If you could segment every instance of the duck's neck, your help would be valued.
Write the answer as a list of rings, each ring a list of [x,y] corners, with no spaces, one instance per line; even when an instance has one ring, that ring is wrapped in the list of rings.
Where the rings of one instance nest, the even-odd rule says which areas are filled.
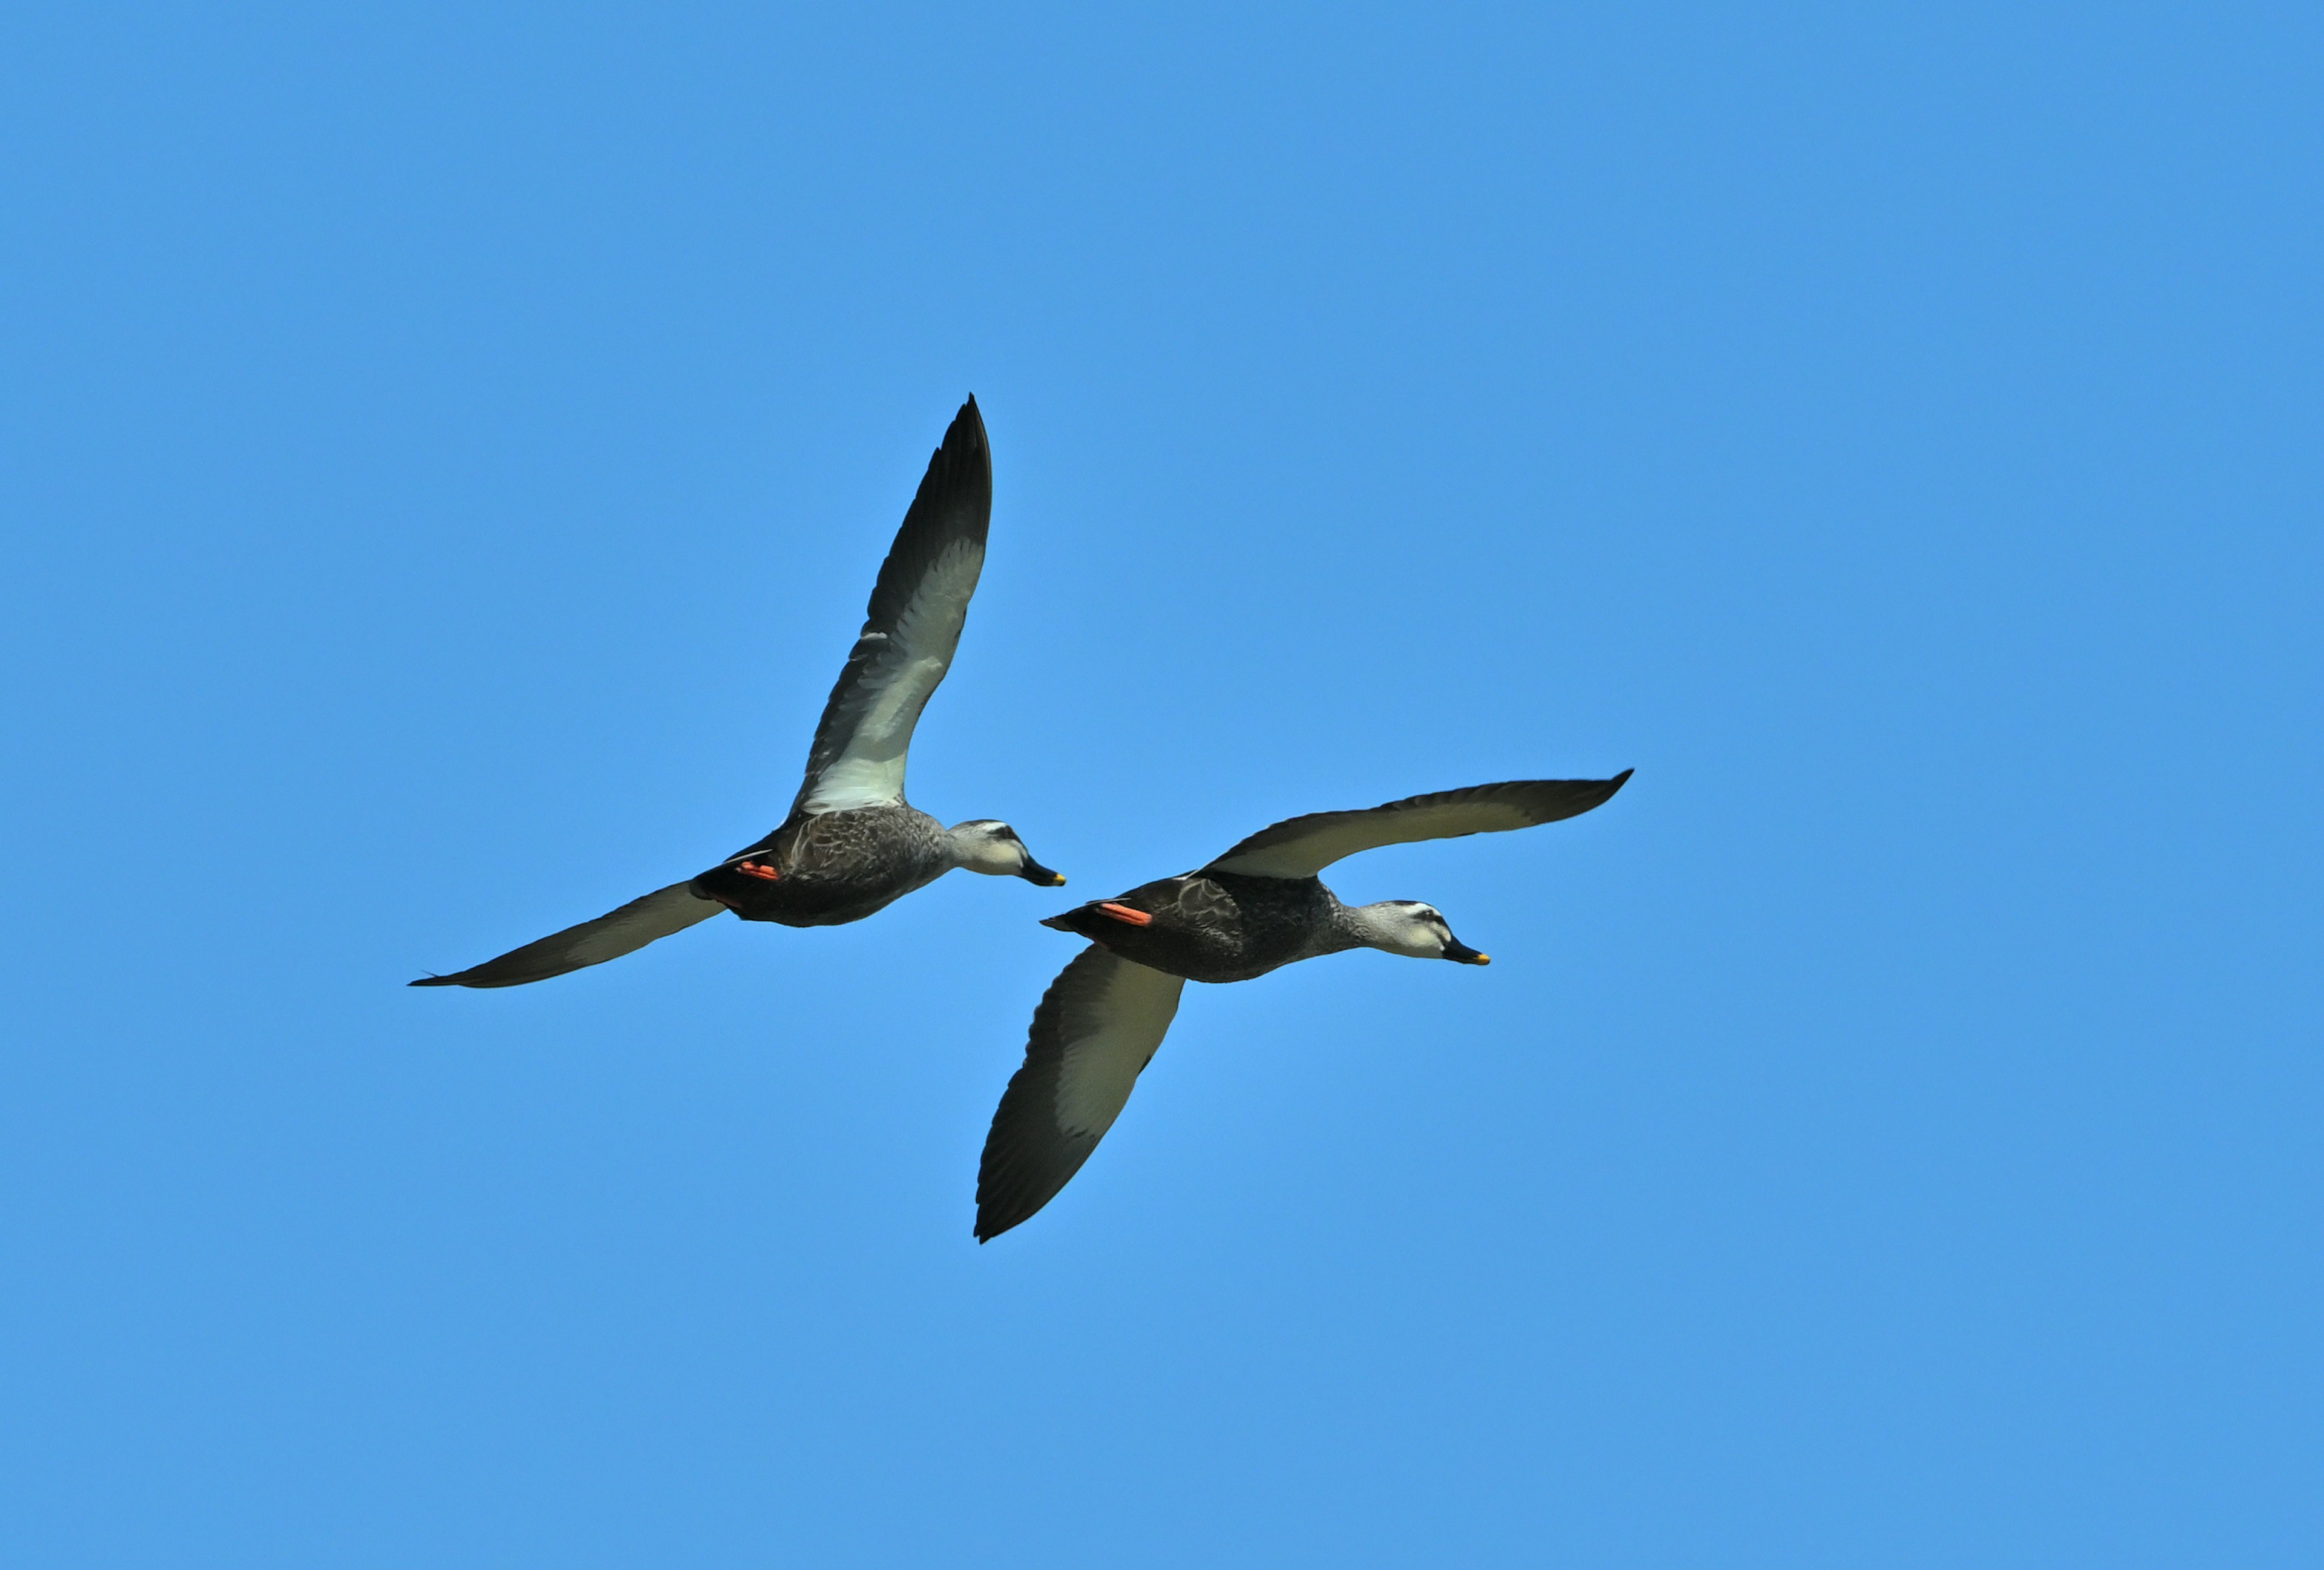
[[[1345,905],[1333,897],[1329,925],[1317,953],[1333,953],[1359,947],[1393,949],[1398,930],[1392,923],[1387,907]]]
[[[944,837],[949,859],[948,870],[973,867],[977,857],[978,847],[960,829],[946,829]]]
[[[1379,947],[1387,935],[1379,912],[1368,906],[1348,906],[1334,899],[1330,929],[1333,939],[1333,951],[1356,947]]]
[[[1336,905],[1332,924],[1335,940],[1331,952],[1348,947],[1362,947],[1408,957],[1432,957],[1436,956],[1436,941],[1431,934],[1416,926],[1409,902],[1388,901],[1356,907]]]

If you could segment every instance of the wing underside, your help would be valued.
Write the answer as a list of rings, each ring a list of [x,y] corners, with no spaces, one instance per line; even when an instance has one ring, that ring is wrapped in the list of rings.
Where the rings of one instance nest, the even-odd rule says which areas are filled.
[[[991,472],[985,430],[973,396],[959,411],[930,463],[876,580],[864,624],[822,715],[794,813],[820,813],[901,800],[908,751],[918,716],[949,668],[983,563],[991,501]]]
[[[419,986],[456,985],[482,988],[510,986],[538,981],[615,958],[721,913],[726,907],[692,893],[690,882],[674,884],[626,904],[601,917],[563,930],[456,974],[422,978],[409,984]]]
[[[1279,822],[1241,841],[1205,869],[1257,876],[1310,878],[1342,857],[1383,845],[1523,828],[1579,815],[1601,804],[1623,786],[1631,771],[1608,780],[1508,781],[1416,796],[1368,809],[1310,814]]]
[[[1065,966],[1036,1009],[1024,1060],[1000,1101],[980,1162],[975,1233],[982,1242],[1016,1226],[1041,1209],[1076,1173],[1125,1105],[1138,1077],[1164,1039],[1177,1009],[1183,980],[1122,959],[1093,945]]]

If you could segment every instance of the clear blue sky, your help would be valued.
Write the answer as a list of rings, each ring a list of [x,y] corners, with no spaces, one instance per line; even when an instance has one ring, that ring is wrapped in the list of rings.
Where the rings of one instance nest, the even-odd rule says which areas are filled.
[[[2179,6],[898,9],[34,5],[0,23],[0,642],[6,653],[5,1087],[0,1122],[0,1537],[19,1565],[2299,1565],[2319,1561],[2319,1014],[2321,24],[2311,7]],[[1458,784],[1636,766],[1629,790],[1586,820],[1344,863],[1342,893],[1435,901],[1490,970],[1345,955],[1234,988],[1196,988],[1120,1124],[1058,1203],[988,1248],[969,1237],[976,1152],[1041,989],[1076,947],[1039,916],[1194,864],[1275,817]],[[1071,891],[956,876],[857,927],[802,933],[721,920],[610,966],[505,993],[405,989],[700,868],[779,819],[888,540],[945,419],[974,391],[997,454],[991,554],[957,664],[918,734],[911,795],[940,817],[1007,817]]]

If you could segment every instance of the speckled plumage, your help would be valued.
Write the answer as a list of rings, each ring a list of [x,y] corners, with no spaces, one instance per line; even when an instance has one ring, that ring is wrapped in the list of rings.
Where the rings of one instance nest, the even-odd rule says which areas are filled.
[[[694,880],[693,889],[704,898],[716,900],[742,919],[799,927],[844,924],[865,918],[956,866],[951,837],[942,823],[906,803],[900,803],[814,815],[795,815],[775,832]],[[771,882],[734,870],[744,858],[774,867],[780,875]]]
[[[1250,980],[1289,963],[1355,947],[1360,940],[1345,929],[1342,904],[1318,878],[1285,879],[1204,871],[1150,882],[1104,902],[1093,902],[1044,921],[1044,925],[1081,935],[1135,963],[1185,979],[1217,984]],[[1150,914],[1152,925],[1132,926],[1100,908],[1107,902]]]

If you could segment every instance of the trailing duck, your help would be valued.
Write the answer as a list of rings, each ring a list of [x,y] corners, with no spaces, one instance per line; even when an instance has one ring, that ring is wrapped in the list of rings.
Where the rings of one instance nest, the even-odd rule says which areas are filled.
[[[1609,780],[1509,781],[1413,797],[1366,810],[1312,814],[1286,820],[1249,837],[1203,868],[1079,907],[1043,923],[1092,940],[1055,980],[1034,1013],[1024,1064],[1012,1077],[995,1113],[980,1163],[975,1234],[982,1242],[1020,1224],[1040,1210],[1074,1176],[1116,1119],[1174,1020],[1185,981],[1239,983],[1300,960],[1365,947],[1400,956],[1484,965],[1489,957],[1461,942],[1434,906],[1407,900],[1347,907],[1319,879],[1321,870],[1347,855],[1382,845],[1522,828],[1577,816],[1604,803],[1631,777],[1628,770]]]

